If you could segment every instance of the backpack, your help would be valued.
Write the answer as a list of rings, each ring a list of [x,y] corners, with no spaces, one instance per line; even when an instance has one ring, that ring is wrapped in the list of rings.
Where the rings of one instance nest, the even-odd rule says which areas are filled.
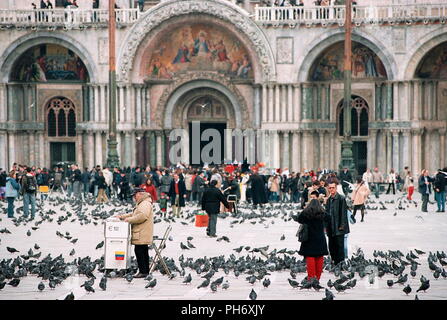
[[[36,179],[35,181],[34,177],[25,176],[26,179],[24,187],[26,193],[32,193],[36,192],[37,188],[36,183]]]

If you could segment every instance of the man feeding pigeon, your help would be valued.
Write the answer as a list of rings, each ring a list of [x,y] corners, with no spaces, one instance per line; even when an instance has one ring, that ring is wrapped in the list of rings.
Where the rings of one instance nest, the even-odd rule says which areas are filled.
[[[202,209],[205,210],[209,217],[209,222],[207,230],[207,235],[211,237],[217,237],[216,232],[217,216],[219,212],[220,208],[220,203],[222,202],[226,208],[229,208],[229,205],[222,192],[217,188],[217,184],[218,184],[217,180],[211,180],[209,188],[207,188],[203,194],[202,199]]]
[[[133,278],[145,278],[149,273],[149,260],[148,245],[153,243],[153,221],[152,200],[150,194],[145,192],[145,190],[140,188],[135,188],[133,192],[133,196],[136,202],[136,206],[132,213],[118,216],[118,218],[131,224],[132,233],[131,242],[135,247],[135,253],[139,270],[139,273]]]

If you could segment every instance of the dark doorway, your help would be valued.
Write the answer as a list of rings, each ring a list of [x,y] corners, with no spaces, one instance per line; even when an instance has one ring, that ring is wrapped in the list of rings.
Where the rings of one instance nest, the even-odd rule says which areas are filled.
[[[75,163],[76,158],[75,149],[75,143],[73,142],[51,142],[50,145],[50,152],[51,166],[53,167],[59,163]]]
[[[353,142],[353,155],[355,167],[358,175],[362,175],[366,170],[367,166],[367,142],[365,141],[357,141]]]
[[[200,126],[200,136],[196,137],[193,137],[192,132],[192,121],[189,124],[189,152],[190,164],[193,166],[203,166],[204,164],[202,157],[200,156],[200,161],[195,163],[194,158],[197,158],[197,155],[193,158],[193,143],[197,143],[200,142],[200,155],[201,155],[204,147],[209,144],[214,142],[212,137],[208,140],[202,141],[201,137],[203,136],[203,132],[208,129],[216,129],[219,133],[219,139],[218,143],[220,147],[220,156],[217,163],[213,162],[207,164],[222,164],[224,159],[225,141],[224,139],[225,135],[226,123],[219,123],[199,122]],[[210,157],[214,157],[214,153],[212,150],[210,153]]]

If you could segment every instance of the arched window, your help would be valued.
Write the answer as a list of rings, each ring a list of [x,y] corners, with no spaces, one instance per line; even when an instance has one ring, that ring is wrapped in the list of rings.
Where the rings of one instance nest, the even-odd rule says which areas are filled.
[[[48,106],[47,112],[48,132],[48,136],[52,137],[56,137],[76,136],[76,132],[75,129],[76,125],[76,121],[75,108],[73,104],[69,99],[59,97],[51,100]]]
[[[368,136],[368,106],[366,102],[363,98],[356,96],[352,96],[352,100],[351,105],[352,105],[351,112],[351,136],[355,137],[364,136]],[[339,106],[339,135],[343,137],[344,129],[344,115],[343,100]]]

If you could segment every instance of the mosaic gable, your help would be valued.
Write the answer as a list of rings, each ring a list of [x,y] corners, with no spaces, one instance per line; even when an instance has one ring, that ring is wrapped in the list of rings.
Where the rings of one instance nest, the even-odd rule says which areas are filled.
[[[447,42],[446,42],[439,45],[430,51],[423,59],[418,68],[416,72],[416,77],[421,78],[443,79],[447,79]]]
[[[142,69],[143,76],[149,79],[171,79],[175,74],[187,71],[217,71],[234,78],[247,79],[253,78],[253,67],[247,51],[243,46],[241,42],[230,35],[221,28],[207,24],[195,23],[197,24],[190,24],[175,28],[159,40],[155,40],[155,44],[150,47],[150,52],[144,55]]]
[[[343,80],[344,65],[344,44],[342,41],[331,46],[322,53],[316,60],[310,72],[310,81],[320,81]],[[365,46],[356,42],[352,42],[352,78],[356,79],[387,78],[387,74],[384,65],[378,56],[371,50]]]
[[[83,62],[75,53],[68,49],[58,45],[50,44],[44,44],[30,48],[18,58],[11,74],[11,81],[36,82],[72,81],[88,81],[88,72]]]

